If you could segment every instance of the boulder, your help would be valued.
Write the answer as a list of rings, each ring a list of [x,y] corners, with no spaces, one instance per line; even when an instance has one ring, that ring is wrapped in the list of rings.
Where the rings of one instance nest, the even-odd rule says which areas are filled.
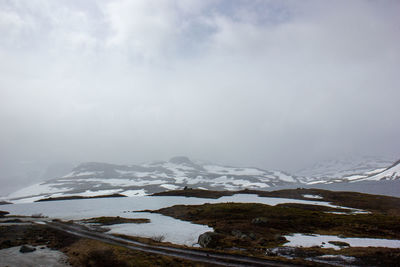
[[[279,242],[286,242],[287,240],[285,237],[279,234],[275,234],[277,235],[274,235],[274,239]]]
[[[0,218],[5,216],[5,215],[9,214],[9,212],[5,211],[0,211]]]
[[[218,242],[219,236],[217,233],[211,232],[206,232],[202,234],[201,234],[198,239],[198,243],[201,247],[206,248],[214,248],[216,247]]]
[[[22,245],[19,251],[22,253],[28,253],[32,252],[36,250],[36,248],[25,245]]]
[[[248,236],[253,240],[255,240],[257,237],[255,233],[251,232],[250,232]]]
[[[350,244],[346,243],[348,242],[336,241],[328,241],[328,243],[329,243],[336,246],[341,247],[339,248],[346,247],[350,247]]]
[[[232,230],[231,233],[232,235],[238,238],[242,238],[240,237],[244,234],[239,230]]]
[[[252,224],[259,225],[266,225],[268,223],[268,219],[264,217],[256,217],[258,218],[254,218],[251,222]]]

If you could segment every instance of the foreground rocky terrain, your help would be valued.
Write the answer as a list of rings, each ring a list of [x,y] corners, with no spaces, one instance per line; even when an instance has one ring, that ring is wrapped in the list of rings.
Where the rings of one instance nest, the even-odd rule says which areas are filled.
[[[233,191],[216,191],[193,189],[160,192],[150,197],[89,199],[4,205],[3,209],[14,213],[2,212],[0,220],[0,249],[13,248],[23,245],[34,246],[38,251],[43,247],[57,249],[65,254],[68,263],[74,266],[173,266],[225,266],[219,261],[208,262],[211,258],[216,259],[222,255],[231,255],[247,261],[249,256],[264,261],[272,266],[326,266],[330,264],[342,266],[397,266],[400,259],[400,198],[349,192],[337,192],[315,189],[302,189],[282,190],[269,192],[252,190]],[[199,249],[184,243],[179,244],[167,236],[169,232],[173,237],[196,225],[206,227],[200,232],[187,231],[198,242]],[[159,229],[168,226],[164,235],[145,234],[136,230],[150,225]],[[150,200],[163,208],[137,210],[139,202],[145,202]],[[21,216],[23,210],[27,212],[44,212],[33,216]],[[164,203],[168,198],[183,204]],[[172,218],[168,225],[164,221],[156,218]],[[191,256],[194,252],[203,254],[196,259]],[[141,248],[131,248],[131,242],[140,242],[135,244]],[[115,232],[119,229],[132,229],[133,231]],[[115,235],[124,240],[114,240]],[[189,223],[177,226],[177,222]],[[94,213],[102,216],[93,217]]]

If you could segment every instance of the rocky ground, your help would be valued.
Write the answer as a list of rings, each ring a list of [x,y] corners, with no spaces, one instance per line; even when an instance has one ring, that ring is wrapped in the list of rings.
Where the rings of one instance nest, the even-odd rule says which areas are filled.
[[[340,246],[339,241],[333,243],[343,249],[337,250],[318,247],[308,248],[297,248],[283,247],[287,241],[284,236],[293,233],[332,235],[346,237],[364,237],[391,239],[400,239],[400,204],[400,199],[396,198],[349,192],[333,192],[324,190],[308,189],[298,189],[296,190],[284,190],[272,192],[246,191],[245,192],[262,196],[281,197],[300,199],[319,197],[334,204],[360,209],[369,212],[363,214],[349,213],[342,209],[316,205],[294,204],[289,203],[274,206],[252,203],[226,203],[195,205],[179,205],[154,211],[175,218],[200,224],[204,224],[214,228],[215,232],[208,232],[200,236],[199,243],[204,247],[216,249],[227,249],[243,251],[257,255],[264,255],[267,250],[267,255],[308,259],[345,265],[368,266],[398,266],[400,259],[400,249],[376,247],[354,248],[347,246]],[[190,190],[182,190],[180,191],[170,191],[157,195],[177,195],[193,197],[203,197],[216,198],[233,192]]]
[[[400,203],[398,198],[388,197],[346,192],[335,192],[311,189],[298,189],[267,192],[245,190],[240,193],[255,194],[262,196],[281,197],[299,199],[318,199],[340,205],[344,205],[348,208],[288,203],[272,206],[254,203],[223,203],[196,205],[178,205],[153,211],[182,220],[210,226],[215,231],[202,234],[199,238],[200,249],[212,252],[221,252],[283,261],[312,266],[331,264],[345,266],[398,266],[400,261],[400,249],[379,247],[352,247],[340,241],[329,242],[341,249],[325,248],[320,246],[310,247],[285,247],[287,234],[296,233],[331,235],[349,237],[363,237],[393,239],[400,239]],[[18,256],[22,259],[28,259],[30,255],[52,253],[56,251],[64,253],[53,257],[61,267],[66,264],[74,266],[206,266],[197,262],[132,250],[116,245],[112,245],[96,240],[79,237],[49,227],[43,224],[30,224],[33,218],[10,216],[5,212],[0,212],[0,253],[3,259]],[[119,217],[97,217],[70,223],[105,226],[122,223],[149,223],[146,219],[131,219]],[[216,198],[233,193],[228,191],[188,190],[171,191],[158,195],[173,195]],[[19,251],[24,244],[36,249],[32,252],[23,253]],[[160,240],[149,240],[127,237],[137,241],[160,244]],[[354,209],[364,209],[364,214],[354,213]],[[45,218],[35,218],[36,221],[50,220]],[[180,247],[169,244],[162,244],[167,246]],[[6,266],[8,262],[1,262]]]

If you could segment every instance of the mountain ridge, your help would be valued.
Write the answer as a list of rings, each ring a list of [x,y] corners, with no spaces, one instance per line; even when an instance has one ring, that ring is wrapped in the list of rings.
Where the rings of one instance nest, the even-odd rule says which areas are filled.
[[[355,169],[355,173],[339,178],[335,177],[329,178],[296,176],[283,171],[269,170],[253,167],[237,167],[220,165],[209,163],[195,162],[184,156],[178,156],[166,161],[159,161],[133,165],[125,165],[95,162],[87,162],[79,164],[66,175],[48,180],[22,189],[8,195],[7,200],[14,202],[30,202],[45,198],[76,196],[91,196],[113,194],[121,194],[129,196],[140,196],[170,190],[182,189],[186,187],[213,190],[236,190],[249,189],[266,190],[273,187],[320,184],[347,183],[353,183],[361,181],[400,180],[400,160],[393,163],[386,168],[370,169],[362,167],[363,173],[356,172],[361,168]],[[371,168],[379,166],[371,164]]]
[[[228,190],[255,189],[263,189],[271,187],[289,185],[300,181],[296,177],[281,171],[269,171],[258,168],[244,167],[233,167],[206,163],[194,162],[186,157],[181,156],[172,158],[168,161],[151,162],[138,165],[123,165],[95,162],[88,162],[80,164],[74,168],[66,175],[24,188],[9,195],[8,199],[15,202],[24,201],[29,202],[44,198],[77,195],[90,196],[120,193],[129,196],[140,196],[167,190],[180,189],[187,187],[193,187],[203,189]]]

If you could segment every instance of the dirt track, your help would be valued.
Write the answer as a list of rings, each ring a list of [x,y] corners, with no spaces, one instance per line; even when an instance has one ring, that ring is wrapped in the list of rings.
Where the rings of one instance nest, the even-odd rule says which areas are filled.
[[[288,267],[299,266],[294,264],[284,263],[263,259],[236,255],[217,253],[195,250],[162,246],[152,245],[125,239],[106,234],[88,230],[76,225],[71,225],[58,222],[46,222],[46,225],[51,228],[55,229],[77,236],[96,240],[115,245],[121,246],[129,249],[175,257],[188,260],[204,263],[215,264],[223,266],[275,266]]]

